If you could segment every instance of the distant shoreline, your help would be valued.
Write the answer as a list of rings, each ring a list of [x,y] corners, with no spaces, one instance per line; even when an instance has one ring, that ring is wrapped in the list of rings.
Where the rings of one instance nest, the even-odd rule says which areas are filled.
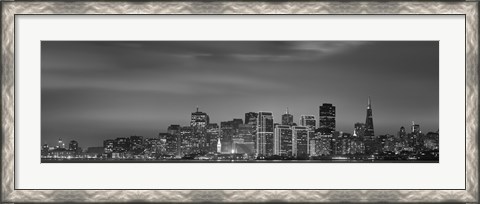
[[[439,160],[130,160],[126,159],[120,160],[94,160],[96,159],[88,160],[83,160],[61,159],[41,159],[41,163],[439,163]]]

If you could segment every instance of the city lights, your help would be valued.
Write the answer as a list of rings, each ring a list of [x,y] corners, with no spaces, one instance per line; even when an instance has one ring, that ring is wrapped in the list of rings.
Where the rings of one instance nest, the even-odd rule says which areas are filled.
[[[77,161],[171,161],[203,161],[207,162],[222,161],[306,161],[357,161],[361,162],[382,161],[431,161],[438,162],[439,156],[439,131],[425,134],[420,130],[420,125],[413,122],[409,133],[403,125],[396,134],[375,135],[372,104],[369,96],[366,112],[366,119],[364,123],[360,122],[353,124],[353,134],[336,130],[336,107],[332,104],[325,103],[319,106],[318,125],[315,115],[300,115],[298,126],[294,121],[294,117],[287,108],[281,119],[281,124],[275,122],[272,112],[264,111],[245,113],[245,121],[237,118],[230,121],[221,121],[220,126],[216,123],[210,123],[210,117],[207,113],[199,111],[198,107],[191,115],[190,126],[170,125],[165,133],[159,133],[157,137],[151,138],[145,138],[141,136],[120,137],[103,141],[103,146],[82,149],[77,141],[71,140],[67,148],[61,137],[55,147],[50,147],[46,144],[42,145],[41,156],[43,162],[68,160]]]

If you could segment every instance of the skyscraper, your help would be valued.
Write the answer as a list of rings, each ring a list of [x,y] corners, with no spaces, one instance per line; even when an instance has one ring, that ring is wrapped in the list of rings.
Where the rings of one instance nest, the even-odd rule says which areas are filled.
[[[317,141],[315,141],[319,138],[315,138],[316,123],[315,116],[313,115],[301,115],[300,120],[300,125],[308,128],[308,134],[309,142],[308,140],[309,147],[308,147],[310,156],[311,155],[315,155],[315,145]]]
[[[220,129],[217,123],[211,123],[207,125],[206,134],[206,140],[208,143],[208,148],[207,146],[208,152],[216,152],[216,148],[217,142],[220,137]]]
[[[175,125],[174,124],[170,125],[167,129],[167,133],[174,135],[172,134],[178,134],[180,130],[180,125]]]
[[[253,112],[247,112],[249,113],[245,113],[245,124],[255,125],[254,126],[256,127],[257,120],[258,114],[259,113]]]
[[[256,139],[257,123],[258,113],[254,112],[247,112],[249,113],[245,113],[245,124],[253,125],[252,126],[252,139],[254,143],[254,151],[256,151],[256,144],[257,140]]]
[[[292,125],[293,123],[293,115],[290,114],[288,108],[286,108],[286,110],[285,114],[282,115],[282,125]]]
[[[180,136],[181,140],[180,141],[180,155],[184,155],[189,154],[196,153],[198,145],[196,138],[194,136],[194,128],[190,126],[184,126],[180,127]]]
[[[292,150],[292,154],[298,158],[304,158],[308,157],[308,139],[309,141],[308,134],[309,130],[308,127],[302,126],[293,126],[292,129],[293,134]]]
[[[180,125],[170,125],[167,129],[168,137],[167,135],[166,142],[166,150],[168,154],[175,155],[180,155],[181,140],[180,129]]]
[[[319,123],[320,133],[323,135],[332,135],[335,130],[336,125],[335,118],[335,108],[332,104],[324,103],[319,108]]]
[[[238,129],[239,125],[244,124],[242,119],[240,118],[234,118],[232,121],[233,125],[235,129]]]
[[[277,155],[288,156],[292,156],[292,130],[290,126],[286,125],[277,125],[276,127],[275,125],[274,144],[274,154]]]
[[[240,137],[239,132],[239,128],[242,124],[243,126],[243,120],[241,119],[235,119],[235,118],[231,121],[233,130],[232,141],[243,141],[243,138]]]
[[[233,121],[222,121],[221,123],[220,121],[221,137],[221,141],[224,142],[232,142],[232,140],[234,136],[235,132],[234,125]]]
[[[412,120],[412,128],[411,132],[414,134],[418,134],[420,131],[420,125],[419,124],[415,124],[414,120],[413,122]]]
[[[411,132],[409,135],[410,137],[409,136],[410,147],[416,147],[418,144],[419,136],[421,132],[420,131],[420,125],[414,123],[416,122],[412,121]]]
[[[238,137],[242,139],[245,142],[253,142],[253,129],[252,125],[248,124],[240,124],[238,130]]]
[[[240,124],[238,127],[237,133],[235,137],[233,139],[233,146],[234,153],[242,153],[251,156],[255,153],[255,144],[253,140],[254,136],[253,125],[247,124]]]
[[[257,140],[256,144],[257,154],[260,156],[268,156],[273,155],[273,150],[274,146],[273,141],[273,116],[271,112],[259,112],[258,114],[257,125],[257,135],[256,140]]]
[[[368,97],[368,102],[366,118],[365,127],[365,136],[369,136],[370,137],[374,136],[374,132],[373,119],[372,113],[371,102],[370,97]]]
[[[196,112],[191,113],[191,119],[190,126],[194,128],[195,131],[202,130],[209,124],[209,117],[206,113],[202,112],[200,112],[197,106]]]
[[[311,130],[315,130],[316,128],[316,123],[315,116],[313,115],[301,115],[300,121],[300,125],[302,126],[306,126],[307,127]]]
[[[373,120],[372,112],[371,103],[370,97],[368,97],[368,102],[367,109],[365,126],[364,133],[364,137],[365,151],[367,154],[371,154],[375,153],[378,149],[377,147],[376,149],[377,144],[374,133]]]

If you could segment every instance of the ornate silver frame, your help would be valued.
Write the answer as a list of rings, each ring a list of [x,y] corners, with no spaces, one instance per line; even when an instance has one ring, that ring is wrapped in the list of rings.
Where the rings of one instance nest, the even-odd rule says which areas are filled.
[[[479,55],[478,50],[479,6],[478,2],[370,2],[297,2],[293,1],[281,2],[195,2],[177,1],[155,2],[110,2],[106,1],[92,2],[78,2],[3,1],[1,10],[2,20],[2,58],[1,89],[2,93],[1,108],[2,145],[1,164],[1,202],[139,202],[248,202],[271,201],[304,202],[343,202],[347,201],[378,202],[436,202],[443,201],[466,202],[479,202],[478,133],[479,112],[478,105],[479,72],[478,65]],[[466,23],[466,132],[466,189],[462,190],[19,190],[14,187],[14,39],[14,23],[16,14],[174,14],[456,14],[465,15]]]

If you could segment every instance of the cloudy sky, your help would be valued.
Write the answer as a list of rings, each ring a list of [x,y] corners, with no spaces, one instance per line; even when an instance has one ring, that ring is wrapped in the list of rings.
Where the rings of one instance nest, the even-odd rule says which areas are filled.
[[[44,41],[41,45],[41,78],[42,143],[53,144],[59,137],[67,141],[76,139],[82,147],[101,146],[104,139],[137,135],[153,138],[172,124],[188,125],[191,112],[198,106],[210,115],[211,122],[218,123],[236,118],[244,118],[244,113],[252,111],[273,111],[275,122],[279,122],[287,106],[297,122],[300,116],[308,114],[318,116],[319,106],[323,103],[333,103],[336,107],[337,130],[352,133],[354,122],[365,122],[367,97],[371,96],[375,134],[395,134],[401,126],[409,127],[413,121],[420,124],[423,132],[437,131],[439,120],[439,61],[438,42],[406,41],[384,42],[331,41],[159,41],[152,42],[142,41],[130,42],[122,41]]]

